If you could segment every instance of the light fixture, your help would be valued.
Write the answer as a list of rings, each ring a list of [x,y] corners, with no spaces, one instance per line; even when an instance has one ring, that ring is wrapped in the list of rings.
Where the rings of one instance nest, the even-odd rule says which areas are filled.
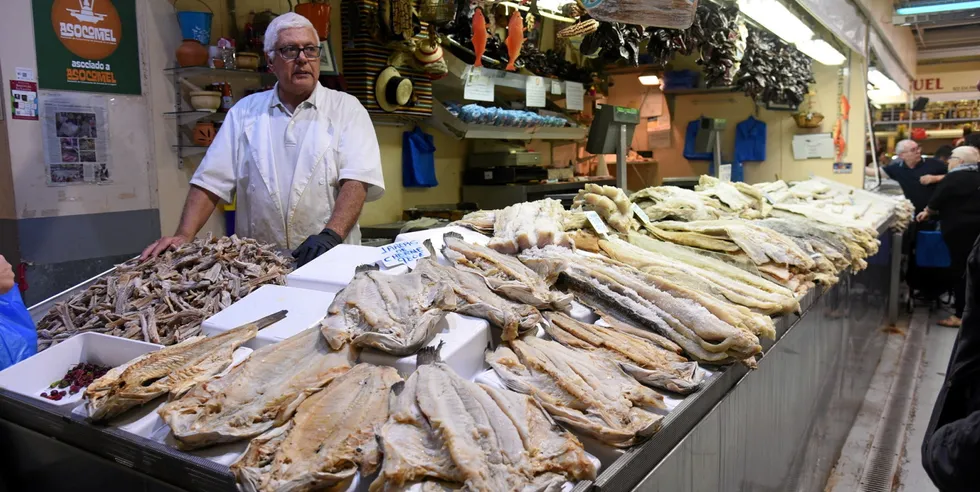
[[[811,40],[797,42],[796,47],[802,52],[823,65],[832,66],[836,66],[844,64],[847,58],[828,43],[821,39],[813,39]]]
[[[809,41],[813,38],[814,34],[804,23],[777,0],[738,0],[738,6],[740,11],[765,28],[788,43],[792,44]]]
[[[891,79],[875,68],[871,68],[868,72],[868,82],[871,87],[867,92],[868,98],[875,103],[886,104],[900,102],[905,99],[903,90]]]
[[[934,13],[948,12],[973,9],[980,9],[980,1],[966,1],[964,2],[958,2],[900,7],[895,11],[899,15],[912,15]]]
[[[639,76],[639,80],[641,85],[648,86],[655,86],[660,85],[660,79],[657,75],[653,74],[644,74]]]

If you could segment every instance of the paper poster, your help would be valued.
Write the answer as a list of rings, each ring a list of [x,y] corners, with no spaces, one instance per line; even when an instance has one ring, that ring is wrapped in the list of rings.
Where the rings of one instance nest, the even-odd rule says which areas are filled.
[[[798,160],[822,158],[830,159],[834,158],[836,154],[831,133],[818,133],[820,134],[798,135],[793,135],[792,147],[794,159]]]
[[[848,162],[835,162],[833,165],[833,170],[834,174],[852,174],[852,163]]]
[[[78,93],[46,92],[41,99],[42,134],[48,186],[90,184],[103,184],[111,182],[110,167],[111,157],[108,151],[108,102],[106,96]]]
[[[547,91],[544,77],[534,76],[528,76],[526,84],[526,107],[546,107],[546,97]]]
[[[10,80],[12,119],[29,120],[38,120],[38,106],[37,83],[20,80]]]
[[[41,89],[67,90],[127,94],[141,94],[140,70],[135,0],[34,0],[32,4],[35,42],[38,59],[38,82]]]
[[[566,82],[565,85],[567,95],[566,104],[568,110],[577,111],[582,111],[584,108],[584,95],[585,93],[583,84],[574,82]]]
[[[483,71],[474,67],[465,75],[464,99],[490,102],[494,102],[494,94],[495,84],[493,78],[483,73]]]

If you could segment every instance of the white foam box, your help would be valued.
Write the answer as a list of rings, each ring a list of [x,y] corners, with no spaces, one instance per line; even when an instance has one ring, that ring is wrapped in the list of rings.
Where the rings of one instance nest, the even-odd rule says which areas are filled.
[[[160,345],[90,332],[77,335],[0,372],[0,387],[53,405],[71,408],[81,403],[84,391],[80,391],[74,395],[66,395],[60,402],[41,398],[40,393],[49,391],[50,384],[61,379],[70,368],[80,363],[91,363],[113,367],[121,365],[137,357],[161,349]]]
[[[321,291],[335,294],[347,286],[353,277],[358,266],[368,264],[376,264],[381,258],[380,248],[364,246],[342,244],[335,247],[309,263],[295,270],[287,276],[286,285],[290,287]],[[388,273],[397,274],[407,272],[408,268],[404,266],[399,266],[389,269],[380,266],[381,271]]]
[[[438,333],[427,346],[438,346],[440,342],[445,343],[440,351],[441,359],[454,369],[457,374],[467,379],[473,379],[484,370],[484,353],[491,340],[490,323],[481,319],[450,313],[437,325]],[[417,368],[417,355],[411,355],[402,357],[396,356],[372,349],[366,349],[361,352],[359,360],[363,362],[393,367],[406,379]]]
[[[426,239],[431,240],[432,245],[436,253],[436,257],[441,264],[447,265],[451,264],[443,255],[441,251],[444,245],[443,236],[449,232],[454,232],[460,234],[465,242],[486,246],[490,238],[472,230],[457,226],[450,226],[446,227],[400,234],[395,238],[395,242],[400,242],[416,240],[423,244]]]
[[[255,321],[281,310],[287,310],[286,318],[258,332],[257,336],[244,345],[253,349],[277,343],[316,325],[325,317],[330,304],[334,297],[333,293],[275,285],[265,285],[204,321],[201,330],[209,337]]]

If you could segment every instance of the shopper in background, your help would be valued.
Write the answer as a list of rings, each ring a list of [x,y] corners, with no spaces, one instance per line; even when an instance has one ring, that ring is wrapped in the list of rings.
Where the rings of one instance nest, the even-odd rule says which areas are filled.
[[[933,158],[934,158],[948,165],[949,158],[951,157],[954,147],[950,145],[941,145],[933,154]]]
[[[922,445],[922,465],[937,488],[944,492],[972,492],[977,490],[980,483],[980,391],[980,313],[977,307],[977,288],[980,283],[980,254],[975,246],[968,261],[966,296],[967,309],[952,352],[944,383],[935,403]]]
[[[950,254],[950,279],[954,287],[955,303],[955,314],[938,322],[941,326],[960,327],[966,300],[965,295],[965,271],[968,257],[980,233],[980,171],[978,167],[980,152],[975,147],[962,146],[953,150],[949,162],[949,173],[937,187],[928,205],[917,217],[917,222],[923,222],[938,215],[942,236]]]
[[[12,267],[1,254],[0,256],[0,295],[5,294],[13,288],[15,284],[15,276]]]
[[[935,188],[935,184],[942,180],[947,171],[947,166],[941,161],[930,158],[922,159],[920,146],[914,140],[902,140],[896,144],[896,154],[898,159],[890,164],[881,168],[882,172],[899,183],[906,198],[910,200],[915,207],[917,213],[922,211],[928,204]]]

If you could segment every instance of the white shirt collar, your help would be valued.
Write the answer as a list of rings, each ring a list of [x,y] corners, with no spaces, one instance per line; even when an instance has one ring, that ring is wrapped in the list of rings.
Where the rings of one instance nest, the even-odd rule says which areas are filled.
[[[324,89],[319,82],[317,82],[314,90],[307,100],[303,101],[297,108],[309,106],[317,110],[317,101],[318,97]],[[273,88],[273,97],[270,104],[270,108],[274,108],[281,107],[284,111],[287,105],[283,104],[278,96],[278,81]]]

